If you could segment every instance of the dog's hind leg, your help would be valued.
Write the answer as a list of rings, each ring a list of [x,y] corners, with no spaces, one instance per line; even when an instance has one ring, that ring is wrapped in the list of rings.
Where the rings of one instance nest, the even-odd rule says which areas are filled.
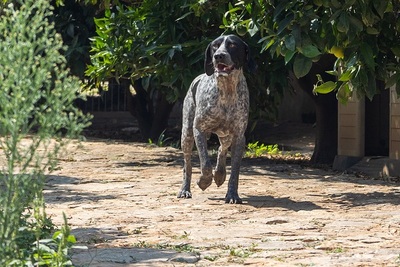
[[[177,196],[179,198],[191,198],[192,196],[190,189],[191,185],[192,170],[191,157],[194,144],[193,125],[193,121],[195,113],[194,104],[193,94],[191,93],[192,87],[191,88],[185,99],[183,106],[182,126],[181,143],[182,150],[184,158],[183,179],[181,188]]]
[[[183,128],[182,133],[181,144],[184,158],[183,179],[182,185],[177,197],[180,198],[191,198],[192,196],[190,189],[191,182],[192,170],[191,157],[194,143],[193,130],[190,128]]]
[[[195,128],[194,129],[193,128],[196,145],[198,150],[200,161],[201,174],[200,177],[197,182],[198,185],[203,191],[211,185],[213,179],[212,166],[208,155],[207,146],[207,134]]]

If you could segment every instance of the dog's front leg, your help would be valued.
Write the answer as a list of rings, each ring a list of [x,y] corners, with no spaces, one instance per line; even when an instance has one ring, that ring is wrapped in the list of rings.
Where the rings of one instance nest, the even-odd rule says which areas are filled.
[[[225,203],[236,204],[241,204],[242,200],[238,194],[238,188],[239,176],[240,166],[243,155],[245,148],[245,138],[243,135],[234,139],[232,143],[231,150],[231,173],[228,185],[228,190],[225,199]]]
[[[225,182],[226,178],[226,160],[229,147],[232,143],[232,139],[229,135],[225,137],[219,137],[220,145],[218,152],[217,163],[214,172],[214,180],[216,184],[218,187],[222,185]]]
[[[209,159],[207,148],[207,136],[205,132],[203,132],[196,128],[193,128],[196,145],[198,150],[200,161],[201,174],[199,179],[197,182],[198,185],[203,191],[211,185],[213,177],[212,172],[212,167],[211,163]]]

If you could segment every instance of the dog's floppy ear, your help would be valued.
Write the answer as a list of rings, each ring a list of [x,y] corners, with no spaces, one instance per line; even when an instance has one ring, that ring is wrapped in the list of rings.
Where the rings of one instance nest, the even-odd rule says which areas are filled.
[[[214,72],[214,68],[212,60],[211,49],[211,42],[207,47],[206,51],[205,52],[205,58],[204,67],[205,73],[209,76],[211,76]]]
[[[255,72],[258,66],[257,65],[253,58],[251,56],[250,50],[247,44],[245,42],[246,57],[247,67],[249,72],[251,73]]]

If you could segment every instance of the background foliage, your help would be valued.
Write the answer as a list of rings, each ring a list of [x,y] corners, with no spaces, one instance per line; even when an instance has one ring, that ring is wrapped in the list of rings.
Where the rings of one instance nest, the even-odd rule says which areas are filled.
[[[398,61],[400,54],[400,25],[398,17],[400,6],[399,0],[384,0],[380,1],[368,0],[364,1],[352,0],[332,0],[294,1],[290,0],[276,1],[245,0],[236,2],[235,6],[231,6],[229,22],[234,29],[239,32],[246,31],[253,36],[257,33],[262,37],[256,37],[262,45],[261,52],[268,51],[272,57],[284,58],[287,68],[293,71],[297,78],[301,78],[310,72],[313,62],[317,62],[323,54],[333,53],[338,59],[329,73],[337,77],[337,82],[325,82],[319,76],[319,81],[316,85],[314,92],[324,94],[335,91],[339,100],[345,102],[354,90],[360,95],[365,95],[370,99],[379,92],[376,85],[376,80],[384,81],[387,87],[397,84],[397,89],[399,93],[400,72]]]
[[[151,95],[156,95],[161,92],[172,103],[182,99],[194,77],[204,72],[203,65],[205,47],[215,38],[221,34],[233,32],[230,28],[223,26],[224,14],[230,5],[230,1],[204,1],[182,0],[166,1],[146,0],[136,4],[118,4],[105,11],[105,16],[95,19],[97,36],[92,39],[91,63],[88,67],[86,74],[98,85],[112,77],[119,79],[124,78],[134,81],[140,79],[145,90]],[[250,87],[252,103],[252,118],[275,118],[277,108],[283,89],[287,83],[284,72],[277,68],[272,66],[269,55],[260,55],[256,51],[254,55],[259,70],[255,73],[247,73]],[[246,38],[253,51],[259,50],[260,44],[253,40]],[[274,60],[283,66],[283,60]]]

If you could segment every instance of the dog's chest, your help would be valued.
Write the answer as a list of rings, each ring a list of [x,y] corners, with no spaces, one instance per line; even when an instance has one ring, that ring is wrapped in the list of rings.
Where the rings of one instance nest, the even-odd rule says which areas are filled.
[[[237,130],[238,127],[246,127],[249,107],[249,99],[247,85],[243,76],[237,81],[224,80],[217,82],[211,77],[206,77],[199,85],[196,96],[196,111],[195,122],[196,126],[206,131],[217,132],[228,132]]]

